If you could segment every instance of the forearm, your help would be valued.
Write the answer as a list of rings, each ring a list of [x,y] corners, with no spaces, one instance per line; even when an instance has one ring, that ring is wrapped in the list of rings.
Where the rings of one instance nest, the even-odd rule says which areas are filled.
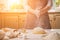
[[[52,4],[52,0],[48,0],[48,1],[47,5],[43,8],[40,10],[44,11],[42,10],[49,11],[47,10],[51,9],[53,2]]]

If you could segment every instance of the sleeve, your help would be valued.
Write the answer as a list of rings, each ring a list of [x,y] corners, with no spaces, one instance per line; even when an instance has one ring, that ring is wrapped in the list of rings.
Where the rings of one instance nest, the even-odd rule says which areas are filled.
[[[52,0],[48,0],[48,2],[46,6],[41,10],[43,11],[44,10],[49,11],[47,10],[51,9],[53,2],[52,4]]]
[[[52,0],[48,0],[48,2],[46,6],[46,7],[50,9],[52,6],[53,5]]]

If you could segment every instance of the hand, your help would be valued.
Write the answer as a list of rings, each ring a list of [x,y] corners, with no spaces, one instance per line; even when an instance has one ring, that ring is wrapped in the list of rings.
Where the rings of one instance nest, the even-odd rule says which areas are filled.
[[[40,17],[41,16],[45,14],[47,14],[45,13],[49,11],[41,9],[39,13]]]

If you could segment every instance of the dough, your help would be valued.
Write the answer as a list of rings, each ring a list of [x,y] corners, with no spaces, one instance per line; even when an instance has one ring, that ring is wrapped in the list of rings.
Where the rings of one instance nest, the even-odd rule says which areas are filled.
[[[45,30],[39,27],[37,27],[33,29],[33,33],[36,34],[46,34],[46,32],[44,31]]]

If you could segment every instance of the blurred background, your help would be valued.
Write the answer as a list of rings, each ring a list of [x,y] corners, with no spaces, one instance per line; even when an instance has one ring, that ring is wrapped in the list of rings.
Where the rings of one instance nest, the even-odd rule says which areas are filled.
[[[11,0],[7,2],[7,0],[0,0],[0,28],[7,27],[15,28],[19,29],[17,28],[22,28],[24,25],[24,20],[25,22],[27,8],[25,7],[24,7],[26,3],[24,3],[26,2],[22,0],[21,2],[22,2],[19,6],[19,4],[18,0],[16,5],[11,6],[13,5],[9,4],[14,2],[14,5],[16,1],[17,0],[13,1],[15,0]],[[60,0],[51,0],[53,1],[53,5],[51,9],[48,11],[51,25],[51,28],[56,29],[60,29]],[[22,4],[23,2],[23,6]],[[18,13],[17,11],[18,9]],[[7,7],[7,5],[8,5],[8,6]],[[12,7],[9,7],[10,6]],[[9,9],[10,8],[12,9]],[[17,10],[16,11],[16,9],[17,9]],[[24,9],[24,10],[23,11],[23,9]],[[22,12],[19,12],[20,11]]]

